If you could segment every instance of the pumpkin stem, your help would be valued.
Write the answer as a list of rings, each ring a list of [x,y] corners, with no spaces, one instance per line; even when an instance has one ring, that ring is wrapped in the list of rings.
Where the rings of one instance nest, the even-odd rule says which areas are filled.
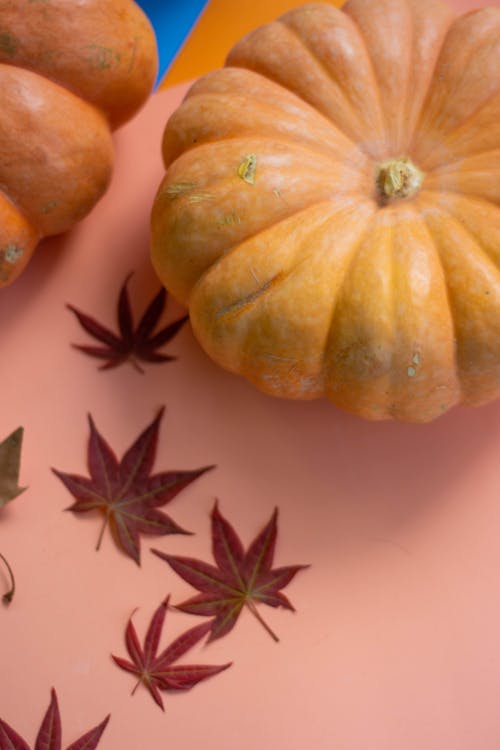
[[[378,165],[376,171],[376,182],[379,193],[384,201],[395,198],[409,198],[413,196],[418,192],[422,185],[424,177],[423,172],[417,168],[409,158],[401,157],[387,160]]]

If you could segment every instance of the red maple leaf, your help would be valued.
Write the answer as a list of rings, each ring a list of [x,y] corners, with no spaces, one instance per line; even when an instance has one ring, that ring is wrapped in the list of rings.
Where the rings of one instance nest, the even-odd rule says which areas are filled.
[[[90,432],[88,447],[88,462],[89,478],[52,469],[76,500],[67,510],[77,513],[100,511],[105,517],[96,548],[99,549],[105,529],[109,525],[116,544],[140,565],[140,534],[161,535],[177,533],[189,534],[158,508],[166,504],[198,477],[215,466],[208,466],[189,471],[169,471],[151,475],[157,448],[159,425],[164,412],[162,407],[156,417],[146,428],[126,452],[120,461],[98,431],[91,416],[89,416]]]
[[[56,693],[52,688],[50,705],[43,719],[35,744],[35,750],[61,750],[62,741],[61,722]],[[109,720],[109,714],[103,721],[69,746],[66,750],[95,750]],[[0,750],[30,750],[29,746],[7,723],[0,719]]]
[[[154,613],[145,637],[144,648],[140,644],[131,617],[126,628],[125,641],[131,661],[112,655],[113,660],[121,668],[137,676],[138,680],[132,692],[133,695],[141,683],[147,688],[157,704],[164,710],[164,706],[161,691],[183,691],[192,688],[195,684],[228,668],[231,663],[216,666],[206,665],[173,665],[210,631],[210,621],[196,626],[185,632],[177,638],[159,654],[157,653],[169,601],[168,596]]]
[[[129,360],[139,372],[145,373],[138,363],[138,359],[150,363],[159,363],[173,361],[176,357],[158,352],[159,348],[169,342],[178,332],[187,320],[189,316],[184,316],[154,333],[155,328],[165,308],[167,300],[167,292],[163,287],[150,303],[136,327],[134,325],[128,289],[128,282],[133,274],[128,274],[120,291],[117,306],[118,335],[72,305],[66,305],[75,315],[86,332],[106,346],[96,346],[73,344],[73,347],[93,357],[106,360],[98,369],[111,369]]]
[[[210,641],[227,634],[234,626],[244,606],[248,608],[275,640],[280,640],[264,621],[257,609],[256,604],[261,603],[294,611],[294,607],[280,590],[289,584],[297,572],[309,566],[303,564],[272,569],[277,533],[277,508],[263,530],[259,533],[246,551],[234,529],[219,511],[216,502],[212,512],[212,550],[217,567],[193,558],[169,555],[153,548],[153,553],[167,562],[174,571],[201,593],[175,607],[181,611],[214,618],[210,623]]]

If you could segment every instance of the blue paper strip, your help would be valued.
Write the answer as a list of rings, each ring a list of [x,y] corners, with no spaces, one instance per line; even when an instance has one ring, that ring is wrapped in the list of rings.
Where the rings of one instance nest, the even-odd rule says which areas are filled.
[[[157,38],[160,58],[160,66],[157,84],[161,81],[197,20],[204,8],[208,4],[208,0],[136,0],[146,13],[154,26]]]

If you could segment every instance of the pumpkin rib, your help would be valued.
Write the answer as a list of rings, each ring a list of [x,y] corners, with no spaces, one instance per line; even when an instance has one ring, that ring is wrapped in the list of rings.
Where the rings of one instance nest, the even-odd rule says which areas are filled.
[[[330,127],[332,123],[330,119],[307,101],[291,90],[253,69],[236,66],[226,65],[225,67],[208,73],[196,81],[188,91],[179,109],[183,107],[185,102],[196,96],[210,93],[230,96],[238,89],[242,90],[245,96],[267,104],[278,106],[287,114],[295,115],[299,109],[320,119]]]
[[[385,134],[385,126],[379,89],[373,86],[376,80],[373,62],[367,48],[365,39],[355,19],[345,12],[346,6],[341,9],[321,3],[309,3],[305,5],[288,11],[278,20],[293,30],[312,56],[319,61],[326,71],[329,78],[335,82],[347,102],[357,124],[357,131],[354,135],[355,140],[365,143],[365,154],[375,137],[376,142],[384,141]],[[327,45],[326,54],[323,46],[322,52],[325,56],[324,60],[315,47],[313,40],[309,38],[309,34],[322,31],[321,27],[328,27],[330,22],[336,33],[340,33],[338,39],[330,39]],[[317,29],[310,29],[304,19],[309,13],[314,11],[323,16],[322,22]],[[328,59],[332,52],[328,47],[339,47],[338,60]],[[361,92],[355,84],[358,78],[363,79],[367,90]],[[348,77],[352,71],[352,59],[357,58],[356,76]],[[346,80],[342,81],[341,74],[347,71]],[[348,52],[343,48],[348,37]],[[329,119],[334,122],[334,118],[330,114]]]
[[[497,124],[500,119],[500,95],[478,113],[475,120],[471,121],[469,127],[460,127],[448,138],[444,141],[439,143],[433,142],[434,148],[429,150],[418,162],[425,171],[430,172],[445,166],[452,161],[459,161],[498,148]],[[417,159],[417,154],[413,151],[413,157]]]
[[[456,354],[456,372],[461,385],[462,403],[471,405],[481,403],[485,394],[498,389],[498,378],[500,374],[497,355],[495,368],[499,373],[495,378],[484,365],[480,369],[479,387],[475,372],[478,368],[477,357],[470,357],[469,350],[477,351],[479,346],[484,359],[486,345],[477,332],[469,341],[463,330],[476,331],[481,320],[480,332],[484,338],[485,332],[484,324],[488,321],[486,328],[486,338],[493,341],[500,354],[500,269],[484,251],[474,235],[457,219],[444,208],[432,202],[426,207],[424,203],[425,196],[422,195],[423,217],[432,236],[445,271],[450,306],[455,326]],[[468,236],[468,248],[461,253],[461,259],[471,265],[474,261],[472,250],[480,262],[473,265],[474,271],[472,278],[476,279],[476,288],[478,283],[484,284],[484,276],[488,277],[493,272],[498,290],[498,313],[492,315],[485,308],[484,296],[479,305],[477,289],[472,289],[468,283],[468,295],[462,294],[452,287],[451,277],[455,268],[462,268],[465,264],[453,264],[449,257],[450,253],[448,236],[442,232],[442,227],[437,228],[430,220],[436,213],[446,217],[450,225],[447,229],[453,228],[459,237]],[[478,265],[483,272],[480,280],[477,270]],[[492,326],[496,324],[498,331],[492,333]],[[475,305],[470,302],[471,295],[476,301]],[[460,325],[465,319],[467,326]],[[478,401],[477,393],[481,394]],[[467,287],[467,281],[462,286]]]
[[[260,27],[233,47],[227,58],[226,65],[250,70],[264,76],[277,85],[290,92],[306,103],[332,123],[336,123],[339,130],[347,137],[352,140],[345,127],[338,124],[336,119],[343,110],[337,100],[346,101],[345,93],[336,83],[322,61],[310,51],[297,32],[279,19],[274,22]],[[288,39],[280,39],[280,43],[289,56],[289,66],[275,66],[272,59],[266,59],[265,50],[269,43],[268,39],[262,52],[262,46],[273,29]],[[318,94],[318,85],[308,88],[294,85],[301,82],[297,59],[301,57],[300,63],[304,66],[304,60],[309,63],[314,74],[320,81],[320,86],[325,86],[328,93]],[[253,36],[259,46],[259,53],[248,56],[246,48]],[[290,49],[292,45],[296,55],[292,55]],[[355,120],[359,123],[359,115],[355,115]],[[337,9],[327,7],[332,13]],[[333,106],[332,102],[337,102],[338,106]],[[354,137],[359,141],[359,133]]]
[[[210,272],[227,259],[231,258],[244,248],[247,243],[259,238],[262,235],[274,230],[278,229],[289,221],[300,216],[305,219],[311,210],[323,205],[328,208],[332,201],[326,200],[316,200],[305,206],[298,211],[294,211],[287,215],[277,220],[265,225],[258,231],[249,236],[244,238],[221,253],[217,259],[213,261],[211,265],[206,268],[198,278],[192,291],[194,292],[195,288],[201,284]],[[328,220],[332,217],[328,217]]]
[[[500,267],[499,263],[495,261],[488,251],[484,248],[480,239],[467,225],[451,212],[447,206],[440,204],[437,210],[444,214],[446,214],[449,219],[455,222],[456,226],[460,228],[460,230],[468,234],[468,235],[476,247],[476,249],[480,250],[484,261],[497,276],[498,278],[498,286],[500,290]],[[429,213],[428,208],[426,213]]]
[[[448,154],[443,152],[443,146],[457,130],[465,128],[470,130],[470,126],[477,117],[499,93],[498,84],[499,80],[497,71],[500,57],[495,61],[493,55],[500,30],[500,9],[484,8],[454,19],[444,41],[433,78],[433,84],[424,103],[419,123],[417,136],[412,144],[413,151],[419,154],[423,169],[428,158],[436,166],[436,157],[446,158]],[[477,57],[484,63],[478,72],[475,62]],[[468,112],[463,112],[465,100],[465,110],[472,102],[476,105]],[[488,22],[483,28],[480,22],[486,17]]]
[[[173,129],[179,127],[177,120],[183,116],[186,120],[180,124],[186,130],[190,124],[189,116],[191,108],[194,124],[199,128],[199,132],[190,133],[191,143],[185,143],[173,152],[176,156],[171,156],[172,147],[165,136],[163,146],[164,161],[166,168],[183,153],[203,145],[234,138],[249,137],[263,138],[258,130],[260,124],[241,115],[243,122],[231,121],[228,117],[228,113],[232,114],[227,105],[234,106],[239,101],[248,103],[250,98],[242,95],[230,95],[207,93],[200,93],[190,98],[172,117],[167,135],[171,142]],[[353,152],[365,158],[365,154],[333,123],[325,118],[325,130],[330,129],[335,137],[340,136],[346,143],[327,143],[324,137],[314,137],[315,123],[303,121],[303,129],[297,130],[297,119],[280,107],[255,99],[262,117],[266,114],[271,125],[266,127],[267,135],[284,142],[297,143],[325,155],[336,162],[350,163],[355,170],[359,169],[359,157],[357,162],[343,150],[347,146],[352,147]],[[223,127],[218,121],[212,128],[218,131],[216,135],[208,131],[208,125],[198,111],[205,112],[218,105],[224,113]],[[304,131],[307,126],[312,131],[310,136]],[[243,105],[240,110],[235,110],[240,113],[244,111]],[[318,117],[322,117],[321,113],[317,112]],[[295,126],[295,132],[291,129]]]
[[[347,266],[344,270],[342,281],[339,287],[331,308],[329,325],[322,354],[324,391],[326,395],[335,402],[335,386],[338,380],[334,377],[330,385],[327,361],[337,361],[337,356],[332,356],[332,340],[335,332],[338,312],[342,303],[342,298],[345,293],[345,284],[359,256],[361,249],[366,242],[371,230],[372,225],[376,218],[374,214],[367,218],[366,225],[361,228],[357,239],[354,245],[351,249],[350,256]]]
[[[454,344],[456,333],[455,322],[451,313],[450,297],[444,265],[434,238],[425,221],[417,201],[404,209],[412,213],[428,244],[429,259],[436,263],[436,274],[432,279],[430,285],[434,291],[439,287],[444,300],[440,310],[447,310],[446,320],[440,320],[432,328],[432,333],[424,334],[424,349],[415,352],[416,347],[412,347],[413,353],[402,366],[407,368],[406,389],[396,397],[398,386],[395,368],[392,373],[393,407],[389,413],[391,417],[405,421],[427,422],[448,411],[460,402],[463,396],[460,380],[455,376],[449,375],[446,382],[442,381],[441,372],[443,368],[449,373],[456,373],[456,348]],[[429,370],[427,362],[430,356],[433,361],[431,372],[427,374],[427,383],[419,393],[418,371],[421,366]],[[395,315],[396,325],[396,338],[400,337],[402,332],[402,323],[406,323],[405,316]],[[394,238],[392,260],[395,265],[399,237]],[[445,352],[448,343],[452,361],[446,361]],[[429,308],[436,300],[431,300],[426,306],[429,314]],[[425,241],[416,239],[421,246],[425,246]],[[419,323],[423,320],[419,315],[414,322]],[[402,344],[397,340],[396,353]],[[408,273],[407,278],[412,279],[412,274]],[[443,362],[438,358],[443,354]],[[440,335],[444,341],[439,342]],[[434,379],[434,386],[430,385]]]
[[[308,52],[310,56],[324,72],[326,78],[332,81],[332,76],[324,61],[319,56],[306,42],[299,34],[296,30],[287,24],[282,22],[294,35],[303,48]],[[353,145],[358,147],[367,155],[371,157],[373,156],[366,148],[367,144],[356,134],[352,135],[346,132],[346,128],[340,127],[330,115],[328,118],[334,127],[340,130],[345,137],[349,139]],[[356,107],[350,99],[349,95],[339,83],[335,82],[342,95],[344,102],[348,104],[353,119],[357,124],[363,130],[359,117],[359,111],[356,110]],[[356,141],[360,141],[358,144]]]
[[[500,96],[498,92],[494,92],[486,99],[474,110],[463,120],[459,123],[457,123],[455,127],[446,133],[446,139],[447,139],[459,130],[470,125],[478,115],[479,115],[493,102]]]
[[[320,147],[316,148],[314,144],[308,142],[285,137],[281,134],[264,136],[262,134],[249,132],[242,135],[235,135],[227,136],[223,139],[210,141],[197,145],[188,151],[194,151],[205,146],[211,146],[216,144],[232,142],[239,140],[250,140],[254,138],[260,142],[271,141],[279,141],[281,143],[287,144],[291,147],[303,148],[316,156],[324,162],[325,155],[332,166],[347,166],[353,176],[361,171],[361,165],[345,157],[342,159],[329,154]],[[365,160],[364,169],[368,167],[368,160]],[[176,158],[181,158],[185,151]]]
[[[357,27],[358,31],[362,38],[367,52],[367,56],[370,61],[370,63],[376,88],[377,98],[379,103],[379,107],[382,114],[384,126],[384,132],[388,138],[390,131],[390,126],[389,115],[385,110],[383,103],[382,86],[379,74],[372,56],[366,35],[358,20],[350,11],[351,2],[347,2],[343,10],[349,17]],[[405,88],[405,95],[401,98],[406,99],[408,87],[408,77],[410,73],[410,66],[407,67],[407,76]],[[386,143],[385,150],[389,147],[389,143]],[[398,0],[401,2],[407,0]]]
[[[429,89],[432,83],[434,70],[445,36],[454,16],[443,4],[432,0],[404,0],[378,0],[369,4],[363,0],[349,0],[342,9],[356,25],[364,41],[370,61],[384,119],[386,139],[385,156],[398,156],[408,154],[411,134],[408,129],[415,130]],[[392,62],[388,68],[387,52],[400,37],[405,40],[411,33],[411,42],[403,47],[405,74],[404,82],[399,80],[399,71],[402,65],[400,57],[392,55]],[[416,66],[419,70],[418,81],[411,81]],[[391,120],[396,112],[401,112],[396,126]],[[392,79],[397,80],[397,86],[392,84],[392,93],[386,84]],[[426,38],[424,46],[417,45],[416,40]],[[382,29],[384,37],[378,38],[375,30]],[[405,10],[405,25],[401,17],[403,6]],[[391,14],[396,14],[396,18],[391,21]],[[412,49],[405,53],[410,44]]]
[[[339,303],[331,321],[332,340],[335,344],[330,353],[330,359],[335,365],[333,372],[333,387],[327,391],[330,398],[340,406],[369,419],[387,419],[391,413],[391,370],[394,357],[394,345],[384,348],[375,355],[375,351],[379,346],[374,336],[367,340],[357,339],[356,348],[351,345],[346,346],[341,337],[345,333],[346,307],[349,303],[352,308],[353,288],[350,281],[356,267],[360,262],[361,255],[368,245],[373,243],[375,249],[379,249],[380,241],[374,242],[376,226],[382,223],[380,211],[372,217],[370,223],[351,257],[348,273],[344,277],[344,283],[339,295]],[[383,296],[380,306],[385,310],[394,308],[393,291],[390,289],[390,300]],[[395,339],[395,326],[394,313],[389,311],[386,315],[392,334],[391,338]],[[351,401],[351,391],[357,393],[357,404],[354,409]],[[390,259],[391,273],[393,267],[390,248],[383,253]],[[384,273],[385,289],[390,286],[388,273]],[[382,377],[386,381],[383,386],[377,381]],[[360,309],[361,304],[355,306]],[[391,236],[394,231],[391,227]]]
[[[392,320],[393,339],[388,376],[387,399],[385,407],[385,418],[401,418],[401,407],[397,399],[397,388],[400,377],[399,372],[396,367],[397,354],[398,350],[398,337],[400,334],[399,316],[397,314],[397,307],[398,301],[396,297],[395,278],[396,280],[396,234],[398,229],[391,225],[390,249],[389,255],[390,263],[390,270],[388,277],[391,294],[387,303],[389,307],[389,313]]]
[[[471,48],[464,62],[463,68],[466,69],[468,65],[473,58],[475,54],[476,50]],[[424,101],[424,105],[422,109],[422,115],[421,119],[425,118],[426,113],[427,109],[427,104],[428,102],[427,99]],[[444,41],[441,53],[446,50],[446,43],[448,38],[448,34]],[[421,137],[419,132],[422,127],[422,122],[419,122],[419,125],[417,129],[417,137]],[[436,63],[436,73],[439,66],[441,55],[440,55]],[[456,126],[460,127],[468,121],[466,120],[461,122]],[[432,80],[435,84],[435,79],[434,74]],[[448,95],[451,96],[454,92],[449,92]],[[430,95],[432,92],[432,86],[429,93]],[[460,86],[459,82],[457,85]],[[442,111],[440,114],[442,115]]]
[[[491,160],[496,157],[498,161],[500,154],[500,148],[479,151],[466,157],[462,157],[432,170],[432,178],[445,174],[449,174],[455,172],[472,172],[477,171],[478,167],[467,166],[466,162],[467,162],[478,157],[487,158]]]
[[[421,114],[425,106],[426,101],[434,79],[439,59],[449,30],[454,20],[454,15],[451,11],[448,17],[448,21],[447,25],[442,27],[441,32],[441,38],[440,43],[436,45],[434,59],[429,67],[428,81],[425,89],[421,95],[419,111],[415,113],[412,129],[408,134],[407,141],[407,152],[411,154],[413,139],[418,130],[418,126]],[[415,30],[412,24],[412,42],[413,50],[415,50]],[[409,88],[408,84],[405,100],[408,106],[411,101],[411,96],[408,96]],[[409,71],[409,82],[411,77],[411,65]],[[414,57],[413,53],[411,59],[413,64]]]
[[[500,98],[499,94],[493,94],[475,110],[463,121],[455,126],[456,127],[447,133],[440,143],[440,149],[444,148],[449,141],[453,141],[453,137],[460,131],[472,125],[475,119],[481,116],[486,108],[498,98]],[[488,152],[480,149],[471,153],[457,157],[453,150],[449,149],[448,153],[449,161],[444,153],[440,152],[438,158],[441,160],[429,167],[425,160],[425,152],[423,157],[418,160],[424,170],[428,168],[433,172],[438,171],[461,161],[465,158],[469,158],[481,154]],[[431,148],[427,157],[431,159],[436,158],[436,152]],[[409,151],[412,152],[419,146],[415,142]],[[498,149],[487,149],[495,151]]]
[[[301,379],[300,395],[295,391],[293,396],[308,399],[319,397],[325,390],[325,380],[324,353],[328,339],[332,312],[341,292],[343,282],[348,270],[351,261],[347,261],[336,290],[336,294],[332,295],[331,303],[329,309],[322,314],[326,322],[323,337],[323,343],[317,356],[319,366],[317,374]],[[315,247],[308,253],[304,254],[304,246],[311,243],[314,238],[323,232],[332,221],[338,222],[340,214],[344,214],[345,207],[341,207],[334,214],[329,216],[323,221],[313,227],[310,232],[303,239],[301,245],[296,252],[294,261],[289,271],[281,280],[285,284],[287,279],[300,272],[301,268],[307,266],[318,252]],[[285,357],[281,359],[290,366],[289,378],[292,373],[296,377],[299,370],[297,358]],[[270,392],[276,395],[289,397],[290,393],[284,393],[283,384],[281,384],[279,393],[274,387]],[[248,338],[251,334],[250,329],[241,351],[248,351]],[[259,372],[259,379],[252,381],[262,389],[262,374]],[[350,213],[358,212],[359,206],[354,207],[348,207]],[[276,361],[276,354],[270,353],[265,356]],[[350,250],[351,259],[355,248]]]
[[[413,62],[416,55],[416,51],[415,26],[413,22],[409,24],[410,38],[408,44],[410,48],[408,57],[409,63],[406,69],[406,73],[404,85],[404,89],[401,93],[402,102],[403,104],[402,108],[406,111],[410,98],[410,86],[412,75]],[[402,132],[400,132],[398,140],[398,148],[396,148],[396,152],[398,155],[401,151],[400,145],[402,138]],[[403,133],[406,127],[406,122],[403,115],[400,128]],[[402,152],[407,153],[408,145],[408,134],[406,137],[407,142]],[[405,0],[411,15],[411,10],[408,0]],[[390,411],[391,416],[395,416],[391,413]]]
[[[204,322],[204,328],[210,328],[209,338],[213,343],[222,339],[217,330],[225,330],[222,341],[226,342],[231,335],[227,327],[241,326],[243,321],[249,317],[253,321],[262,320],[262,306],[273,293],[281,294],[285,283],[301,273],[301,268],[308,269],[322,242],[312,242],[311,238],[321,234],[326,226],[347,209],[351,213],[359,208],[340,204],[334,208],[331,202],[310,207],[307,217],[303,212],[295,214],[282,222],[282,226],[272,227],[260,236],[253,236],[221,258],[197,281],[191,300],[193,329],[198,338],[198,318]],[[227,278],[229,283],[224,294],[235,285],[239,286],[242,272],[244,281],[252,293],[246,295],[251,298],[251,305],[244,307],[234,304],[234,295],[230,295],[228,305],[237,311],[237,317],[221,318],[210,293],[211,288],[219,283],[219,278]],[[284,237],[284,245],[289,247],[284,264],[281,258],[265,259],[270,261],[270,277],[260,281],[245,260],[250,253],[259,252],[265,254],[265,248],[274,230]],[[249,328],[250,340],[241,341],[242,346],[230,348],[232,358],[239,351],[251,358],[247,366],[255,372],[254,382],[258,382],[262,375],[262,359],[267,359],[267,354],[255,352],[250,355],[252,333]],[[212,348],[212,355],[226,368],[238,373],[244,365],[243,360],[229,362],[226,355]],[[279,363],[288,368],[291,362],[290,355],[275,356],[275,368]],[[296,245],[295,230],[300,226],[300,242]],[[260,287],[252,290],[251,276]],[[242,269],[236,278],[233,272],[235,268]],[[328,310],[322,314],[328,322]],[[292,346],[299,345],[294,336]],[[259,387],[264,390],[270,390],[261,383]],[[204,298],[210,306],[210,310],[203,302]],[[325,208],[330,214],[325,218]],[[268,284],[273,278],[275,283]],[[207,331],[203,335],[207,338]]]
[[[318,158],[318,165],[324,166],[325,152],[320,149],[316,149],[313,144],[306,143],[283,137],[280,133],[279,136],[247,133],[243,135],[236,134],[219,139],[198,144],[191,148],[184,151],[172,162],[168,165],[169,169],[175,166],[178,161],[188,154],[197,153],[200,159],[210,154],[199,154],[204,149],[208,149],[214,147],[221,147],[225,144],[230,143],[234,144],[237,140],[249,144],[246,149],[242,148],[242,152],[251,152],[250,146],[249,142],[253,140],[262,143],[284,143],[291,147],[307,152],[311,155]],[[370,161],[366,158],[361,168],[359,163],[347,160],[347,164],[349,171],[353,176],[359,173],[363,167],[367,169]],[[329,160],[331,166],[346,165],[346,159],[335,158],[330,155]]]
[[[461,189],[458,187],[452,187],[447,184],[445,188],[438,186],[433,187],[431,184],[425,183],[425,190],[433,193],[440,194],[447,192],[452,193],[466,197],[467,196],[482,198],[488,202],[493,206],[498,207],[500,204],[500,197],[496,200],[491,200],[490,198],[486,198],[484,194],[484,188],[480,191],[472,191],[470,187],[464,187]],[[500,189],[500,183],[499,185],[497,189]],[[475,174],[472,171],[471,174]]]
[[[296,93],[282,84],[268,78],[258,71],[248,68],[232,66],[227,66],[221,69],[209,73],[194,83],[177,112],[173,114],[169,120],[169,127],[165,129],[165,136],[167,136],[177,113],[183,111],[187,102],[199,96],[211,94],[233,98],[235,89],[238,96],[278,108],[288,117],[295,118],[299,109],[300,119],[313,118],[318,120],[318,124],[343,140],[338,144],[339,154],[345,160],[345,150],[346,146],[352,147],[360,155],[366,156],[344,131],[334,124],[333,120],[312,104]]]
[[[475,238],[484,251],[496,265],[500,264],[500,256],[498,248],[500,247],[500,208],[491,202],[476,196],[463,195],[459,193],[441,192],[441,202],[449,213],[453,215]],[[484,215],[474,222],[472,217],[480,212]],[[485,217],[484,212],[488,213]],[[496,226],[494,221],[496,218]]]

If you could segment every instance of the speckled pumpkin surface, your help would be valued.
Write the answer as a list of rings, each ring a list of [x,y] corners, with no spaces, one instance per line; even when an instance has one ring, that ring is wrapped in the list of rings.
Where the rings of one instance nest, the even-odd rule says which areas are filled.
[[[281,397],[307,399],[325,396],[341,407],[369,419],[432,420],[458,403],[480,405],[500,395],[500,8],[487,8],[456,18],[445,4],[432,0],[351,0],[340,10],[327,3],[309,3],[246,35],[230,52],[226,67],[198,80],[167,124],[162,149],[167,170],[152,213],[152,258],[159,277],[179,300],[189,307],[194,332],[206,352],[223,367],[246,377],[262,390]]]
[[[41,237],[62,233],[88,213],[108,187],[113,163],[112,130],[132,117],[152,91],[157,69],[156,41],[151,25],[137,4],[128,0],[1,0],[0,10],[0,287],[10,283],[23,271]]]

